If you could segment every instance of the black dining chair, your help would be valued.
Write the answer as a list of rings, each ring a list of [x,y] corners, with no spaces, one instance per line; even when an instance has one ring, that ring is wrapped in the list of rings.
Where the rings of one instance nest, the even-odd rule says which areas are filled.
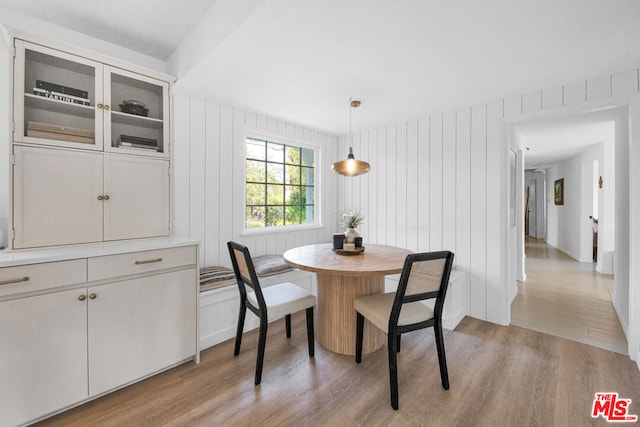
[[[387,334],[388,348],[391,405],[396,411],[399,406],[397,364],[397,354],[400,350],[400,338],[402,334],[424,328],[433,327],[435,336],[442,385],[445,390],[449,390],[449,383],[442,328],[442,312],[452,266],[454,254],[448,251],[412,254],[407,256],[396,292],[370,295],[354,299],[354,307],[356,311],[356,363],[360,363],[362,358],[362,350],[364,319],[368,319],[373,325]],[[425,300],[435,298],[435,304],[433,309],[422,302]]]
[[[301,311],[306,310],[307,331],[309,356],[314,357],[314,307],[316,303],[316,297],[301,287],[289,282],[271,285],[262,289],[259,282],[248,248],[238,243],[231,241],[227,244],[240,294],[240,306],[234,352],[234,356],[238,356],[240,351],[246,313],[247,308],[260,318],[260,324],[255,379],[255,385],[259,385],[261,381],[268,323],[284,316],[287,339],[291,337],[291,314]]]

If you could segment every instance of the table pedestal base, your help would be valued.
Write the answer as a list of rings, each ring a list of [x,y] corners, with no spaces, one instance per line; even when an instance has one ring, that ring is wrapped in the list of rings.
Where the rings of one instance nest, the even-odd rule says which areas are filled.
[[[317,302],[318,320],[316,330],[316,338],[321,345],[333,352],[348,355],[355,355],[356,323],[356,315],[353,306],[353,300],[359,297],[384,292],[384,276],[353,276],[329,274],[317,272],[317,279],[318,297]],[[384,333],[365,320],[363,343],[363,353],[373,352],[381,347],[386,339]]]

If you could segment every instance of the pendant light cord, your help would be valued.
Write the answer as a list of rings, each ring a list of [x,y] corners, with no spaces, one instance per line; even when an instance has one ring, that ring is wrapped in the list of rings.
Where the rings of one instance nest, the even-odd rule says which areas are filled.
[[[352,104],[352,100],[351,96],[349,101],[350,121],[350,153],[352,150],[352,141],[353,143],[352,136],[352,111],[353,107]]]

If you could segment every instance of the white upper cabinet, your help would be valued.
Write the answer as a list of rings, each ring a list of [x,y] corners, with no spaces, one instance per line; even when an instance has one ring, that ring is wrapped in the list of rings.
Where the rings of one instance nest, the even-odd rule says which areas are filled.
[[[166,236],[171,235],[171,118],[170,95],[172,78],[158,72],[124,64],[89,52],[51,46],[15,38],[13,82],[12,195],[13,204],[11,249],[20,249]]]
[[[14,100],[15,142],[104,151],[125,151],[129,154],[156,157],[169,157],[169,83],[141,74],[108,65],[55,49],[15,39],[16,56],[14,66]]]
[[[103,92],[103,67],[100,63],[53,49],[15,39],[16,54],[14,65],[14,141],[102,151],[103,109],[96,106],[102,106]]]

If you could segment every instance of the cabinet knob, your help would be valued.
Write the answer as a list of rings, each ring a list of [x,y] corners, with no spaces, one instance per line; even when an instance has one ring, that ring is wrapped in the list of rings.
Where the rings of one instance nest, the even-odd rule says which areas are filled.
[[[104,109],[106,110],[110,110],[110,106],[108,105],[104,105]]]
[[[97,200],[101,200],[100,201],[104,200],[104,196],[102,195],[98,195],[97,198]]]
[[[103,198],[105,200],[109,200],[110,198],[110,196],[108,195],[104,195]]]
[[[89,296],[90,299],[93,300],[97,298],[97,294],[93,293],[92,292]]]
[[[84,301],[86,298],[87,297],[83,294],[79,296],[78,295],[78,300],[80,301]]]
[[[99,109],[103,109],[104,107],[105,106],[101,103],[99,103],[96,105]]]

